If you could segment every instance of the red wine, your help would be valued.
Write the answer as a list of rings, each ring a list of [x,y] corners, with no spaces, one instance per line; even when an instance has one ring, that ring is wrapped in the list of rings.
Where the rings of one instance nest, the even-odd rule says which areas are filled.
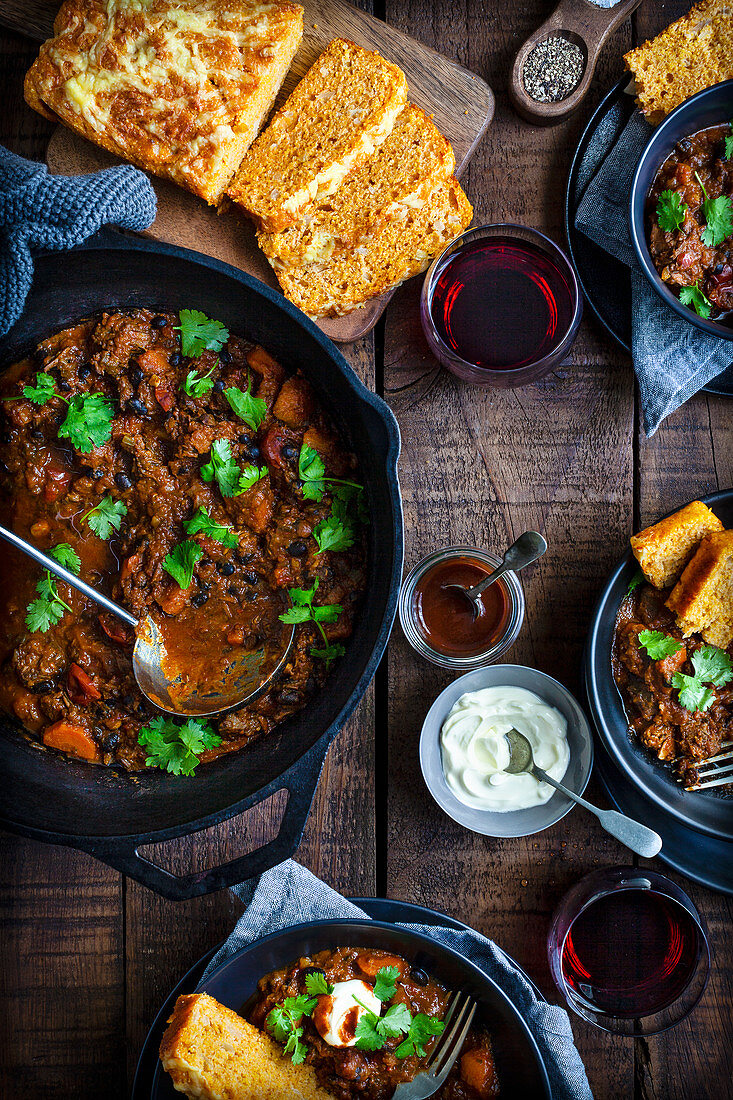
[[[651,890],[629,889],[607,894],[589,905],[571,924],[562,952],[562,971],[568,986],[596,1011],[623,1018],[648,1016],[672,1004],[682,993],[693,976],[701,950],[699,931],[695,922],[687,910],[668,898]]]
[[[437,279],[431,303],[433,323],[442,341],[465,361],[491,370],[512,370],[536,362],[550,354],[568,332],[574,313],[573,296],[567,278],[546,253],[533,245],[502,237],[473,240],[451,258]]]

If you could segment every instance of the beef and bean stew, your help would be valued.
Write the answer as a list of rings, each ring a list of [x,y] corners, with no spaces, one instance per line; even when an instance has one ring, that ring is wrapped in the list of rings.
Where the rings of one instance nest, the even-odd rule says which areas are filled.
[[[389,1100],[398,1084],[411,1081],[420,1072],[439,1038],[452,993],[427,972],[411,967],[403,957],[374,949],[341,947],[304,957],[261,978],[256,996],[246,1015],[253,1025],[271,1034],[293,1060],[310,1063],[320,1082],[337,1100]],[[447,1079],[435,1095],[438,1100],[488,1100],[500,1094],[489,1034],[475,1022]]]
[[[680,140],[657,174],[648,201],[649,244],[652,260],[661,278],[679,296],[681,301],[703,317],[733,324],[733,127],[726,124],[705,129]]]
[[[177,722],[159,713],[138,691],[130,665],[134,631],[3,543],[0,573],[0,706],[46,745],[84,759],[134,770],[154,765],[190,775],[197,763],[245,746],[303,707],[325,681],[331,662],[343,654],[365,584],[365,504],[354,457],[345,446],[302,374],[289,374],[264,349],[230,335],[223,325],[194,310],[163,314],[141,309],[90,318],[43,341],[32,356],[5,371],[0,388],[0,515],[2,522],[143,619],[148,613],[174,637],[194,639],[199,663],[230,649],[254,648],[295,621],[296,638],[283,674],[258,700],[213,722]]]

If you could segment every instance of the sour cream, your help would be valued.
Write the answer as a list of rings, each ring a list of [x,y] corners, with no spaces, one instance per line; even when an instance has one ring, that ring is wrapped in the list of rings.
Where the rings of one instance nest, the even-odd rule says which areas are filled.
[[[441,732],[442,764],[446,781],[453,794],[467,806],[497,812],[507,812],[545,804],[554,792],[553,788],[529,774],[510,775],[505,770],[510,761],[510,750],[505,735],[512,727],[526,736],[532,746],[535,763],[554,779],[561,780],[566,772],[570,756],[567,740],[567,722],[559,711],[528,690],[508,686],[487,688],[464,694],[455,703],[444,722]]]
[[[356,1028],[361,1017],[368,1010],[379,1016],[381,1012],[382,1004],[375,994],[373,988],[361,980],[355,979],[335,983],[331,995],[320,995],[311,1018],[317,1030],[328,1045],[335,1047],[353,1047],[356,1042]]]

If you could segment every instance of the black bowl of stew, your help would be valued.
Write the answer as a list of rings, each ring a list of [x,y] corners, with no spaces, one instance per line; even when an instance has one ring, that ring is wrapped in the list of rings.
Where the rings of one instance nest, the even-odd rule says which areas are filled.
[[[312,922],[278,931],[245,947],[223,963],[197,987],[197,992],[205,992],[223,1004],[248,1018],[257,1010],[258,982],[267,975],[322,952],[351,947],[393,953],[406,961],[413,976],[408,975],[408,984],[439,983],[449,992],[465,990],[478,1000],[477,1031],[488,1034],[501,1100],[530,1097],[535,1100],[552,1097],[547,1072],[536,1043],[518,1009],[501,989],[481,970],[462,956],[420,932],[381,921],[352,919]],[[178,1095],[161,1067],[157,1066],[150,1100],[171,1100]],[[377,1078],[372,1091],[366,1091],[366,1082],[352,1092],[353,1098],[379,1095],[384,1081]],[[460,1091],[460,1085],[442,1095],[473,1100],[476,1094],[466,1089]],[[336,1093],[340,1100],[349,1096],[347,1078],[343,1078],[344,1094]]]
[[[632,182],[630,201],[630,235],[643,272],[662,299],[683,318],[708,334],[733,341],[733,232],[718,240],[715,233],[706,234],[705,197],[712,201],[733,196],[733,150],[726,156],[726,138],[733,136],[733,79],[699,92],[675,109],[654,131],[641,157]],[[657,209],[660,193],[669,191],[677,193],[669,215],[660,226]],[[680,299],[681,290],[689,298],[688,305]]]

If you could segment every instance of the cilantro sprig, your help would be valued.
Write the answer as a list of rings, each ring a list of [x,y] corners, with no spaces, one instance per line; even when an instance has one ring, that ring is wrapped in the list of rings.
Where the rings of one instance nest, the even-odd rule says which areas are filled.
[[[70,606],[59,596],[56,579],[49,570],[44,570],[43,575],[36,585],[37,599],[31,602],[27,607],[26,625],[31,632],[46,632],[63,618],[65,611],[71,611]],[[80,558],[74,549],[67,543],[60,543],[49,550],[49,554],[74,575],[79,575],[81,564]]]
[[[203,556],[203,550],[195,543],[189,539],[177,545],[164,559],[163,567],[182,589],[187,589],[192,584],[193,574],[196,562]]]
[[[320,554],[328,550],[335,552],[346,550],[354,545],[354,529],[347,519],[341,519],[332,513],[329,517],[321,521],[313,530],[313,535],[318,545]]]
[[[316,578],[313,585],[310,589],[293,588],[287,590],[293,606],[279,616],[280,620],[286,623],[297,624],[311,622],[315,623],[324,641],[324,648],[319,650],[315,648],[311,650],[312,655],[323,658],[328,663],[337,657],[343,655],[344,650],[342,646],[330,646],[322,624],[336,622],[343,609],[342,605],[336,604],[314,606],[313,602],[320,580]]]
[[[632,577],[627,588],[627,593],[630,593],[638,587],[645,583],[646,579],[643,571],[639,568]]]
[[[723,687],[733,679],[733,664],[728,654],[723,650],[715,646],[705,646],[694,653],[691,660],[694,672],[692,676],[679,672],[675,673],[672,680],[673,687],[679,691],[679,702],[687,711],[694,712],[708,710],[715,697],[712,687]]]
[[[276,1006],[268,1013],[265,1023],[267,1029],[277,1041],[285,1044],[284,1053],[290,1054],[293,1064],[301,1064],[304,1060],[308,1049],[306,1044],[302,1042],[303,1028],[300,1023],[304,1015],[310,1015],[317,1004],[317,997],[310,997],[304,994],[294,997],[286,998],[282,1005]]]
[[[680,228],[684,221],[688,206],[683,201],[679,192],[668,189],[661,192],[659,196],[656,209],[658,225],[662,230],[671,232]]]
[[[226,343],[230,335],[228,329],[220,322],[210,318],[200,310],[179,310],[180,326],[176,326],[175,330],[181,333],[181,349],[184,356],[197,358],[201,356],[205,350],[210,350],[218,353]]]
[[[439,1036],[445,1028],[445,1022],[419,1012],[412,1018],[406,1038],[395,1050],[395,1055],[399,1058],[404,1058],[413,1055],[420,1057],[425,1057],[427,1050],[427,1045],[431,1038]]]
[[[48,373],[38,372],[36,376],[36,386],[28,385],[23,387],[23,396],[41,407],[54,397],[67,404],[67,414],[58,429],[58,437],[69,439],[73,447],[81,453],[88,453],[107,442],[111,435],[111,427],[114,414],[111,403],[102,393],[78,394],[68,398],[56,392],[54,379]]]
[[[238,537],[230,526],[216,523],[204,507],[200,507],[192,518],[183,524],[188,535],[202,533],[212,538],[226,547],[232,549],[238,546]]]
[[[680,289],[680,301],[685,305],[692,306],[699,317],[709,319],[712,308],[712,304],[699,287],[699,281],[691,286],[685,286]]]
[[[98,537],[104,541],[108,540],[112,532],[120,530],[123,517],[127,515],[127,508],[123,501],[115,501],[111,495],[106,495],[101,501],[82,516],[82,521],[86,521],[89,527]]]
[[[733,233],[733,202],[729,196],[722,195],[715,199],[710,199],[697,171],[695,175],[703,195],[703,211],[706,222],[706,226],[701,235],[702,242],[708,247],[715,247],[720,244]]]
[[[200,398],[204,396],[213,389],[214,383],[212,376],[215,369],[218,364],[218,360],[209,370],[205,375],[200,375],[196,368],[189,371],[182,387],[187,395],[196,398]]]
[[[251,392],[251,380],[248,376],[248,382],[246,392],[236,387],[228,387],[224,392],[225,397],[235,414],[241,419],[254,431],[258,429],[267,415],[267,402],[262,398],[255,398]]]
[[[138,743],[149,751],[145,762],[148,767],[155,766],[172,774],[192,776],[203,752],[221,745],[221,739],[209,723],[191,718],[181,725],[169,717],[160,716],[151,720],[149,724],[141,729],[138,736]]]
[[[324,462],[319,453],[311,446],[303,444],[299,455],[298,472],[299,479],[302,483],[302,492],[304,499],[320,502],[325,494],[327,484],[332,484],[348,488],[352,494],[363,492],[363,486],[358,483],[338,478],[327,477]]]
[[[388,1002],[394,997],[396,990],[397,979],[399,975],[398,967],[390,966],[379,968],[375,975],[374,994],[381,1002]]]
[[[259,468],[252,464],[242,467],[238,483],[236,495],[240,495],[250,489],[260,480],[267,476],[269,471],[267,466],[259,467]]]
[[[242,468],[235,462],[229,440],[219,439],[213,442],[210,449],[210,461],[203,466],[200,471],[203,482],[216,481],[223,496],[229,498],[240,495],[251,488],[269,473],[267,466],[260,467],[250,464]]]
[[[644,648],[649,657],[654,660],[662,660],[679,652],[685,648],[680,642],[671,636],[657,630],[641,630],[638,636],[640,645]]]
[[[329,995],[333,993],[333,987],[328,981],[324,972],[318,971],[307,974],[305,980],[306,990],[310,996]]]
[[[412,1022],[412,1017],[409,1010],[405,1004],[396,1004],[387,1009],[384,1015],[380,1016],[368,1009],[357,1000],[360,1007],[365,1008],[364,1013],[360,1015],[355,1032],[355,1046],[359,1049],[370,1051],[378,1050],[383,1048],[387,1038],[395,1038],[408,1032]]]

